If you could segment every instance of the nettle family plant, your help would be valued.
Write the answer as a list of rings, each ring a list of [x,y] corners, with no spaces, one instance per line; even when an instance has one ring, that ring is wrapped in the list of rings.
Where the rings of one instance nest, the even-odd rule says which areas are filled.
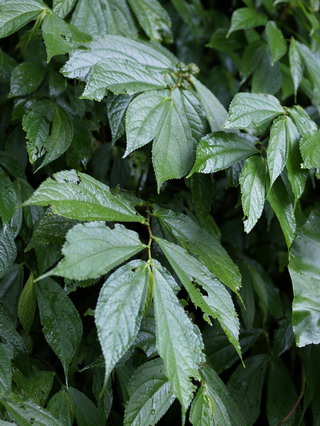
[[[320,41],[319,0],[252,0],[227,2],[134,0],[0,0],[0,106],[0,207],[1,227],[0,250],[0,424],[35,425],[152,425],[156,423],[204,425],[319,424],[320,412],[320,214],[317,196],[320,161]]]

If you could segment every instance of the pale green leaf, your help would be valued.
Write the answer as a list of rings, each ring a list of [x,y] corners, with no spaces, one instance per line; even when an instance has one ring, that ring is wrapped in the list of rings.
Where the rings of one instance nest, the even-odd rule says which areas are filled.
[[[239,365],[233,373],[228,381],[227,388],[235,402],[236,402],[248,425],[254,425],[260,414],[262,393],[266,372],[268,365],[267,354],[260,354],[245,359],[245,368],[243,365]]]
[[[162,127],[169,99],[170,92],[166,90],[158,90],[144,93],[136,97],[130,104],[127,110],[126,117],[126,123],[127,143],[125,156],[132,152],[132,151],[141,147],[153,140],[157,133]]]
[[[9,225],[5,225],[0,231],[0,280],[6,274],[12,265],[17,255],[17,250],[16,245],[14,239],[14,235],[12,230]]]
[[[177,245],[156,237],[156,242],[158,243],[181,282],[186,289],[193,303],[203,311],[204,319],[211,323],[209,316],[218,320],[221,326],[228,337],[230,342],[235,348],[241,358],[241,349],[239,343],[239,321],[230,294],[216,277],[210,273],[208,269],[194,257],[190,255],[182,248]]]
[[[52,8],[54,13],[55,13],[62,18],[63,18],[68,14],[69,14],[73,7],[76,2],[76,0],[53,0],[53,3]]]
[[[89,398],[82,392],[70,386],[67,391],[69,396],[70,396],[74,405],[74,410],[77,426],[105,426],[105,420],[102,414]]]
[[[124,424],[126,426],[144,426],[155,425],[167,411],[175,399],[175,397],[172,392],[172,387],[168,379],[165,375],[163,361],[158,358],[141,365],[135,372],[129,387],[129,399],[126,406]]]
[[[40,13],[44,10],[48,10],[46,4],[39,0],[1,0],[0,5],[0,38],[6,37],[17,31],[25,25],[32,20],[37,18]]]
[[[125,132],[125,118],[128,107],[132,100],[134,96],[126,95],[112,95],[108,95],[106,100],[107,110],[107,114],[112,136],[112,142],[115,143]]]
[[[105,383],[117,363],[132,345],[139,331],[143,309],[146,297],[149,274],[148,268],[146,263],[140,260],[136,260],[128,263],[114,272],[107,280],[102,287],[100,292],[95,311],[95,322],[105,362]]]
[[[233,99],[230,106],[228,119],[224,126],[226,128],[232,128],[247,129],[256,128],[265,124],[266,124],[279,115],[284,113],[284,110],[281,106],[277,98],[271,95],[250,93],[238,93]]]
[[[157,0],[129,0],[129,4],[134,12],[139,23],[148,37],[152,40],[160,42],[163,40],[166,42],[172,42],[171,24],[171,20],[169,15],[165,9],[161,5]]]
[[[290,257],[289,270],[292,280],[294,296],[292,308],[293,312],[292,317],[293,328],[297,345],[300,347],[311,344],[320,344],[320,295],[319,291],[320,279],[319,256],[320,256],[320,217],[317,211],[312,212],[307,221],[298,233],[292,245],[290,252]]]
[[[209,396],[206,390],[206,386],[201,386],[198,390],[196,395],[192,403],[190,411],[189,420],[193,426],[214,426],[214,419],[213,421],[214,413],[214,407],[212,399]]]
[[[68,382],[68,372],[69,366],[79,346],[82,335],[82,325],[80,317],[75,307],[63,289],[56,282],[51,279],[46,279],[36,284],[36,293],[40,316],[40,321],[43,328],[42,330],[48,344],[57,355],[63,366],[66,382]]]
[[[114,229],[107,227],[102,223],[94,223],[80,224],[76,225],[67,233],[66,242],[62,249],[64,257],[55,268],[48,272],[45,276],[52,275],[62,276],[71,279],[83,280],[93,278],[97,278],[104,274],[131,257],[146,247],[145,245],[140,242],[138,234],[134,231],[128,230],[122,225],[117,224]]]
[[[290,246],[294,238],[296,227],[296,222],[294,214],[294,203],[292,198],[286,189],[281,179],[277,179],[277,180],[272,187],[268,193],[267,198],[273,210],[279,221],[281,227],[288,247]]]
[[[225,122],[227,118],[228,114],[226,110],[220,102],[210,90],[194,77],[192,77],[192,82],[196,90],[197,94],[206,114],[212,133],[213,132],[220,130]]]
[[[293,107],[288,109],[289,116],[290,116],[297,128],[299,132],[301,137],[304,137],[317,131],[318,128],[316,123],[311,119],[309,115],[301,106],[297,105]]]
[[[200,332],[196,325],[192,323],[176,296],[173,290],[177,285],[173,278],[161,265],[156,262],[153,268],[154,282],[154,286],[153,290],[155,311],[157,348],[160,355],[164,362],[166,375],[169,379],[172,385],[173,392],[180,402],[182,406],[182,413],[185,413],[192,399],[195,388],[190,379],[200,380],[199,365],[205,361],[203,351],[203,344]]]
[[[255,225],[262,213],[265,201],[266,189],[265,185],[266,167],[264,159],[260,156],[252,156],[245,161],[239,180],[241,189],[241,200],[244,214],[247,218],[244,222],[244,226],[245,232],[249,233]]]
[[[277,27],[276,23],[272,21],[268,21],[266,25],[266,32],[268,44],[271,52],[272,60],[272,65],[284,56],[287,50],[287,47],[285,39],[281,30]]]
[[[94,36],[99,36],[107,34],[110,34],[126,36],[132,38],[137,38],[137,29],[126,0],[97,0],[93,4],[91,0],[79,0],[72,16],[71,23],[76,26],[80,30],[86,32]]]
[[[320,132],[319,130],[314,133],[304,136],[300,141],[300,149],[304,164],[303,163],[304,167],[309,168],[320,168]]]
[[[18,304],[18,316],[21,324],[23,328],[26,332],[29,332],[33,322],[36,309],[36,297],[33,274],[31,273],[21,293]]]
[[[39,426],[62,426],[63,424],[57,419],[48,411],[35,403],[20,396],[11,394],[13,395],[9,396],[1,395],[0,397],[0,401],[6,409],[12,418],[12,419],[16,421],[19,426],[29,426],[32,424]]]
[[[240,161],[245,159],[251,155],[257,153],[253,138],[250,139],[243,135],[218,131],[205,136],[199,142],[196,153],[196,161],[189,175],[189,176],[195,172],[208,173],[213,173],[227,168]]]
[[[214,370],[210,367],[206,366],[201,373],[208,398],[210,398],[210,404],[213,408],[213,416],[214,424],[221,426],[248,426],[242,415],[241,409],[239,409],[229,393],[227,388]]]
[[[231,25],[229,30],[228,35],[237,30],[250,29],[259,26],[265,25],[267,21],[267,16],[258,12],[253,8],[245,7],[243,8],[239,8],[234,11],[231,18]]]
[[[241,275],[237,266],[232,260],[217,238],[201,227],[184,214],[179,214],[169,210],[158,208],[154,210],[154,214],[164,226],[168,228],[173,235],[178,239],[179,243],[205,264],[207,268],[225,284],[235,292],[241,288]]]
[[[267,160],[270,177],[270,186],[272,186],[274,182],[281,173],[284,168],[286,164],[288,152],[287,147],[287,140],[288,136],[286,123],[287,121],[286,117],[282,116],[274,120],[271,128],[267,151]]]
[[[56,418],[63,424],[66,426],[72,426],[71,414],[73,410],[73,405],[70,399],[70,397],[65,390],[61,390],[54,395],[49,401],[47,405],[47,410]]]
[[[17,205],[19,204],[17,195],[13,184],[8,176],[0,168],[0,217],[3,223],[9,223],[14,214],[16,210]]]
[[[14,68],[11,75],[10,84],[10,92],[9,96],[13,97],[20,96],[24,96],[29,94],[35,91],[39,87],[43,80],[45,76],[46,72],[45,68],[40,64],[35,63],[31,62],[22,62]]]
[[[72,170],[59,172],[53,175],[54,179],[50,178],[44,181],[31,197],[24,205],[34,205],[51,206],[53,213],[58,214],[73,219],[92,221],[117,221],[144,222],[144,218],[136,213],[134,209],[135,202],[129,200],[120,194],[114,195],[111,192],[109,187],[86,174]]]
[[[290,182],[295,199],[295,205],[298,200],[302,195],[304,191],[306,183],[307,177],[307,172],[301,168],[302,161],[301,154],[299,149],[299,145],[300,135],[297,128],[289,116],[286,120],[287,144],[287,148],[288,152],[287,161],[286,165],[288,174],[288,178]]]
[[[303,76],[303,65],[297,44],[294,38],[292,37],[290,41],[289,53],[289,57],[290,69],[291,74],[294,87],[294,92],[296,97],[297,91],[298,89]]]
[[[12,370],[10,357],[7,349],[5,343],[0,343],[0,393],[2,394],[6,394],[10,393],[11,389],[12,375]]]

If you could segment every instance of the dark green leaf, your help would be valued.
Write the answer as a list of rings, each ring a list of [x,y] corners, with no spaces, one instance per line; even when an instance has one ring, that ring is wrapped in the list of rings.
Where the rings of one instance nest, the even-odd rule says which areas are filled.
[[[18,198],[16,193],[15,188],[9,177],[0,169],[0,217],[3,223],[9,223],[15,212],[18,204]]]
[[[20,96],[24,96],[29,94],[35,91],[39,87],[43,80],[45,76],[46,71],[42,65],[31,62],[22,62],[14,68],[11,75],[10,84],[10,96],[13,97]]]
[[[290,41],[289,53],[289,57],[290,69],[293,83],[294,87],[294,92],[296,96],[296,94],[303,76],[303,66],[298,47],[297,46],[295,39],[292,37]]]
[[[108,119],[112,135],[112,142],[115,143],[125,132],[125,118],[128,107],[132,100],[134,96],[124,95],[108,95],[107,98],[107,111]]]
[[[9,225],[5,225],[0,231],[0,280],[6,274],[14,262],[17,255],[17,251],[13,232]]]
[[[236,9],[232,15],[231,21],[231,25],[229,30],[228,35],[237,30],[254,28],[255,27],[264,25],[267,21],[267,16],[258,12],[253,8],[249,8],[243,7],[245,8],[240,8]]]
[[[18,314],[21,324],[26,332],[29,332],[33,322],[36,309],[36,297],[33,274],[31,273],[22,291],[19,299],[18,308]]]
[[[4,343],[0,343],[0,393],[2,394],[6,394],[10,393],[11,389],[12,373],[11,360],[8,351],[5,344]]]
[[[67,391],[73,402],[75,411],[75,418],[78,426],[93,426],[91,425],[100,426],[105,426],[105,421],[103,417],[98,409],[93,403],[85,394],[78,390],[70,386]]]
[[[65,390],[61,390],[54,395],[49,401],[47,406],[47,410],[65,426],[72,426],[71,413],[74,411],[73,404],[68,394]]]
[[[266,26],[266,33],[269,47],[271,52],[272,58],[272,66],[273,64],[284,56],[287,50],[287,45],[281,30],[277,27],[276,23],[272,21],[269,21]]]

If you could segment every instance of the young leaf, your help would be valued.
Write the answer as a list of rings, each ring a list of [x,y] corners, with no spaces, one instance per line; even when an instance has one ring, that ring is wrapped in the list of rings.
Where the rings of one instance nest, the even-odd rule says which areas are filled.
[[[210,404],[213,409],[214,418],[213,419],[216,424],[223,426],[235,425],[240,426],[246,426],[247,424],[242,415],[241,411],[237,406],[231,397],[225,385],[214,370],[210,367],[206,366],[201,373],[207,395],[210,399]]]
[[[18,308],[18,315],[22,326],[26,332],[29,332],[33,322],[36,309],[36,297],[33,274],[31,273],[22,291],[19,299]]]
[[[178,240],[182,246],[186,248],[202,262],[206,265],[207,268],[225,284],[235,292],[241,288],[241,275],[237,266],[230,257],[219,241],[210,234],[204,229],[191,220],[187,215],[176,213],[172,211],[159,208],[155,208],[154,214],[160,221],[163,225],[167,227],[170,231]]]
[[[24,0],[6,0],[0,2],[0,38],[6,37],[17,31],[25,25],[32,20],[37,18],[40,13],[45,10],[48,11],[47,5],[40,0],[28,0],[27,2]]]
[[[168,43],[168,42],[172,42],[171,24],[171,20],[169,15],[165,9],[161,5],[157,0],[129,0],[129,3],[146,35],[152,40],[159,42],[163,40]]]
[[[249,29],[259,26],[265,25],[267,21],[267,16],[258,12],[253,8],[249,7],[245,7],[243,8],[239,8],[234,11],[232,15],[231,21],[231,25],[227,37],[233,32],[238,30]]]
[[[253,140],[239,134],[227,133],[220,131],[209,134],[201,139],[198,145],[196,153],[196,161],[189,175],[189,176],[196,172],[207,173],[213,173],[227,168],[240,161],[245,159],[251,155],[258,153]]]
[[[228,382],[227,386],[232,398],[234,399],[246,420],[247,424],[254,425],[259,416],[262,396],[262,391],[268,363],[267,354],[261,354],[259,355],[255,355],[246,359],[245,361],[246,369],[240,364],[231,376]]]
[[[11,360],[6,346],[5,343],[0,343],[0,393],[3,394],[9,394],[11,390],[12,375],[12,371]]]
[[[50,178],[44,181],[31,197],[24,205],[32,205],[51,206],[53,213],[58,214],[73,219],[89,221],[115,221],[144,222],[144,218],[136,213],[134,209],[135,202],[130,202],[120,194],[114,195],[111,193],[110,188],[88,175],[74,170],[57,172],[53,175],[54,179]]]
[[[75,307],[63,289],[54,281],[50,279],[46,279],[41,282],[37,283],[36,290],[37,299],[40,315],[40,319],[44,334],[47,342],[58,357],[63,365],[66,381],[68,384],[68,372],[69,366],[79,346],[82,335],[82,324],[78,313]]]
[[[73,7],[76,1],[77,0],[53,0],[52,11],[62,18],[69,14]]]
[[[105,361],[105,383],[117,363],[132,345],[139,331],[146,296],[149,274],[146,263],[140,260],[136,260],[128,263],[114,272],[107,280],[101,289],[95,311],[95,319],[98,335]]]
[[[14,68],[11,75],[10,84],[10,97],[23,96],[27,95],[35,91],[40,85],[45,77],[46,71],[42,65],[31,62],[22,62]]]
[[[55,268],[48,272],[45,276],[53,275],[62,276],[71,279],[83,280],[93,278],[97,278],[104,274],[131,257],[146,247],[146,246],[140,242],[137,232],[127,230],[124,226],[117,224],[113,230],[100,223],[77,224],[67,233],[66,242],[62,249],[64,257]]]
[[[153,268],[154,284],[154,301],[156,325],[156,335],[158,351],[164,362],[166,375],[169,379],[172,385],[173,392],[180,402],[182,406],[182,413],[185,413],[192,399],[195,388],[190,379],[200,380],[199,368],[200,364],[204,362],[203,345],[200,332],[196,325],[191,322],[174,293],[174,289],[177,285],[172,276],[159,264],[156,262]]]
[[[186,289],[193,303],[203,311],[205,319],[210,323],[209,315],[214,319],[217,318],[224,331],[227,335],[230,342],[234,347],[241,358],[241,349],[239,343],[239,323],[235,309],[230,295],[223,285],[209,271],[205,266],[196,259],[190,255],[182,248],[177,245],[156,237],[156,242],[158,243],[181,282]]]
[[[269,47],[271,52],[272,58],[272,65],[274,65],[276,61],[280,60],[285,54],[287,50],[287,45],[281,30],[277,27],[276,23],[272,21],[268,21],[267,25],[266,26],[266,33]]]
[[[320,254],[319,236],[320,234],[320,217],[318,212],[312,212],[307,221],[298,233],[292,245],[290,252],[290,257],[289,270],[292,280],[294,296],[292,310],[293,308],[292,318],[293,328],[297,345],[299,347],[311,344],[320,344],[320,334],[319,327],[314,325],[320,323],[320,313],[319,306],[320,298],[319,293],[320,275],[320,271],[318,259]]]
[[[134,373],[129,389],[129,399],[126,406],[124,424],[126,426],[148,426],[151,424],[156,424],[167,411],[175,399],[175,397],[172,392],[172,386],[168,379],[165,375],[163,361],[158,358],[141,365]]]
[[[105,426],[105,420],[102,414],[89,398],[82,392],[70,386],[67,391],[74,405],[75,414],[75,418],[78,426],[88,426],[92,425],[99,426]]]
[[[134,99],[129,105],[126,116],[126,123],[127,143],[125,155],[126,156],[136,149],[141,147],[153,140],[157,133],[161,128],[166,115],[166,111],[170,102],[169,97],[170,92],[166,90],[158,90],[141,94]]]
[[[317,132],[304,136],[300,141],[300,149],[304,164],[303,163],[304,167],[309,168],[320,168],[320,131],[315,131]]]
[[[192,403],[190,411],[189,420],[193,426],[214,426],[214,422],[213,419],[215,407],[214,408],[213,402],[207,392],[206,386],[201,386],[198,390],[196,395]]]
[[[0,279],[3,278],[14,262],[17,255],[17,250],[16,245],[14,239],[14,234],[12,230],[9,225],[5,225],[0,231]]]
[[[228,119],[224,126],[226,128],[253,129],[265,124],[266,124],[279,115],[285,113],[277,98],[271,95],[250,93],[238,93],[233,99],[230,106]]]
[[[297,91],[298,89],[303,76],[303,66],[300,54],[295,39],[292,37],[290,41],[289,53],[289,57],[290,69],[291,74],[294,87],[294,92],[295,96],[297,95]]]
[[[115,143],[125,132],[125,118],[128,107],[132,100],[134,96],[126,95],[109,95],[106,100],[107,108],[107,114],[112,136],[112,142]]]
[[[287,119],[284,115],[274,120],[271,128],[267,151],[267,160],[270,177],[270,188],[274,182],[281,173],[284,168],[286,164],[288,154],[287,145]]]
[[[244,222],[244,226],[245,232],[249,233],[255,225],[262,213],[264,205],[266,192],[265,183],[266,168],[264,159],[260,156],[252,156],[246,160],[239,179],[241,190],[241,198],[244,214],[247,218]]]

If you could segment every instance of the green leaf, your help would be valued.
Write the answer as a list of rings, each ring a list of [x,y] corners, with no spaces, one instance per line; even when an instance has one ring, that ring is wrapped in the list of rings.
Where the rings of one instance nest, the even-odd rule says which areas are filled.
[[[158,358],[141,365],[135,372],[129,387],[129,399],[126,406],[124,424],[126,426],[147,426],[156,424],[167,411],[175,399],[175,397],[172,392],[172,387],[169,381],[165,375],[163,361]]]
[[[310,215],[307,221],[298,233],[291,247],[289,269],[293,286],[294,297],[292,308],[293,312],[292,317],[293,328],[297,345],[300,347],[310,344],[320,344],[320,339],[319,325],[320,323],[320,310],[319,306],[320,298],[319,294],[320,272],[318,259],[320,254],[319,235],[320,237],[320,217],[318,211],[313,211]]]
[[[266,124],[279,115],[284,113],[284,110],[281,106],[277,98],[271,95],[264,94],[244,93],[238,93],[233,99],[230,106],[228,119],[224,126],[226,128],[253,129]]]
[[[17,250],[14,239],[14,234],[9,225],[5,225],[0,231],[0,280],[6,274],[12,265],[17,255]]]
[[[128,230],[122,225],[116,224],[113,230],[100,223],[77,224],[67,233],[66,242],[62,249],[64,257],[55,268],[48,272],[45,276],[52,275],[62,276],[71,279],[82,280],[92,278],[97,278],[104,274],[131,257],[146,247],[145,245],[140,242],[138,234],[134,231]]]
[[[262,213],[264,205],[266,192],[265,183],[266,168],[264,159],[260,156],[252,156],[245,161],[239,180],[241,189],[241,200],[244,214],[247,218],[244,222],[244,226],[245,232],[249,233],[256,224]]]
[[[292,37],[290,41],[289,53],[289,57],[290,69],[291,74],[294,87],[294,92],[295,96],[296,96],[298,88],[299,88],[303,75],[303,65],[297,44],[294,38]]]
[[[187,116],[187,110],[183,96],[178,88],[172,92],[171,97],[167,102],[161,118],[162,126],[159,125],[157,133],[155,137],[152,149],[152,160],[157,181],[158,192],[163,182],[170,179],[177,179],[183,177],[190,169],[194,160],[194,142],[190,125]],[[196,125],[199,117],[195,115]]]
[[[101,413],[98,409],[93,403],[85,394],[74,388],[70,386],[67,391],[73,402],[75,410],[75,416],[76,422],[78,426],[93,426],[91,425],[100,426],[105,426],[105,420]]]
[[[7,394],[11,392],[12,373],[11,360],[6,346],[4,343],[0,343],[0,393],[3,394]]]
[[[281,89],[282,85],[282,74],[280,66],[279,61],[272,65],[272,58],[268,48],[266,47],[261,47],[258,51],[254,51],[252,60],[256,64],[252,79],[252,92],[260,94],[265,93],[265,94],[274,95]]]
[[[256,11],[254,8],[245,7],[243,8],[239,8],[234,11],[232,15],[231,21],[231,25],[228,33],[228,37],[232,32],[239,30],[250,29],[259,26],[265,25],[267,21],[267,16]]]
[[[38,89],[43,80],[45,76],[46,72],[45,68],[41,65],[36,63],[30,62],[22,62],[14,68],[11,75],[10,84],[10,97],[24,96],[33,92]]]
[[[27,2],[24,0],[2,0],[0,4],[0,38],[6,37],[12,34],[17,31],[25,25],[32,20],[37,18],[40,13],[45,10],[48,11],[46,4],[39,0],[28,0]]]
[[[19,204],[17,195],[13,184],[8,176],[0,169],[0,217],[3,223],[9,223],[13,216],[16,210],[17,205]]]
[[[266,32],[268,44],[271,52],[272,58],[272,65],[274,65],[276,61],[280,60],[285,54],[287,50],[287,45],[281,30],[277,27],[276,23],[272,21],[268,21],[266,25]]]
[[[69,218],[88,221],[113,221],[144,222],[144,218],[136,213],[134,209],[135,202],[130,201],[120,194],[114,195],[111,193],[110,188],[88,175],[74,170],[57,172],[53,175],[54,179],[50,178],[44,181],[31,197],[24,205],[34,205],[51,206],[52,212]]]
[[[0,336],[1,342],[5,342],[7,349],[15,354],[13,355],[20,355],[26,352],[25,344],[20,334],[16,331],[16,327],[11,316],[7,310],[6,312],[1,304],[0,309]]]
[[[112,34],[126,36],[133,39],[137,38],[137,29],[126,0],[97,0],[94,4],[89,0],[79,0],[72,16],[71,23],[77,27],[77,28],[94,36],[99,36],[107,34]]]
[[[72,401],[71,401],[70,397],[65,390],[61,390],[54,395],[49,401],[47,405],[47,410],[56,418],[63,424],[66,426],[72,426],[71,414],[74,410]]]
[[[291,410],[297,399],[297,394],[288,370],[280,358],[274,358],[271,363],[268,374],[267,408],[267,412],[268,424],[271,426],[278,426]],[[294,411],[290,417],[289,422],[285,423],[292,425],[294,424],[295,416],[296,412]]]
[[[76,0],[53,0],[52,11],[62,18],[69,14],[73,7],[76,2]]]
[[[63,365],[66,381],[68,384],[68,372],[69,366],[79,346],[82,335],[82,324],[78,313],[75,307],[63,289],[54,281],[50,279],[46,279],[41,282],[37,283],[36,290],[37,299],[40,315],[40,319],[44,335],[48,344],[56,354]]]
[[[161,130],[170,101],[169,94],[171,93],[167,90],[158,90],[141,94],[135,98],[130,104],[127,110],[126,117],[126,123],[127,143],[125,155],[126,156],[136,149],[141,147],[153,140],[157,133]]]
[[[63,424],[59,421],[48,411],[35,403],[20,396],[16,395],[7,396],[1,395],[0,397],[0,401],[4,406],[12,418],[14,420],[21,426],[30,426],[30,424],[34,424],[38,426],[62,426]]]
[[[169,379],[172,385],[173,392],[180,402],[182,406],[182,413],[184,415],[192,399],[195,388],[190,379],[200,380],[199,368],[200,364],[204,362],[203,345],[200,332],[196,325],[191,322],[176,296],[173,289],[178,287],[172,276],[159,264],[155,261],[153,269],[154,285],[153,291],[155,312],[157,348],[160,355],[164,362],[166,375]]]
[[[140,260],[136,260],[128,263],[114,272],[107,280],[101,289],[95,311],[95,319],[98,335],[105,361],[105,383],[117,363],[132,345],[139,331],[146,295],[149,275],[147,264]]]
[[[196,395],[192,403],[190,411],[189,420],[193,426],[214,426],[214,420],[213,422],[214,412],[214,405],[212,404],[212,400],[208,394],[205,386],[201,386],[198,390]]]
[[[204,263],[207,268],[225,284],[235,292],[241,288],[241,275],[237,266],[232,260],[221,244],[219,240],[215,238],[204,229],[198,225],[187,216],[183,214],[179,214],[172,211],[159,208],[155,208],[154,214],[164,226],[168,228],[173,235],[177,238],[181,245],[197,257],[200,261]]]
[[[135,61],[125,59],[109,58],[92,66],[82,98],[100,101],[105,96],[106,88],[116,94],[128,94],[130,95],[144,91],[165,88],[167,84],[163,75],[150,69],[146,66]]]
[[[209,317],[210,316],[214,319],[218,319],[219,323],[228,337],[230,342],[235,348],[241,358],[241,349],[239,343],[239,321],[230,294],[216,277],[210,273],[206,267],[182,248],[177,245],[156,237],[156,242],[158,243],[181,282],[186,289],[191,299],[195,306],[200,308],[204,314],[204,319],[211,324]]]
[[[288,134],[287,133],[287,119],[284,115],[274,120],[271,128],[267,151],[267,160],[270,177],[270,188],[274,182],[281,173],[284,168],[286,164],[288,154],[287,145]]]
[[[26,377],[16,368],[13,375],[13,379],[16,385],[20,392],[20,394],[41,406],[44,406],[52,387],[54,378],[54,373],[51,371],[37,371],[33,372]]]
[[[303,108],[298,105],[296,105],[293,107],[288,109],[289,116],[290,116],[297,128],[299,132],[301,137],[303,137],[313,133],[317,131],[318,128],[316,123],[311,119],[309,115]]]
[[[113,63],[124,61],[136,63],[137,67],[144,66],[151,71],[153,70],[158,72],[173,69],[175,68],[175,63],[172,58],[168,55],[147,44],[138,42],[121,36],[107,35],[109,36],[100,37],[88,45],[86,50],[78,50],[73,53],[68,61],[62,69],[64,75],[70,78],[77,78],[85,80],[91,68],[100,62],[105,62],[109,59],[113,59]]]
[[[281,179],[277,179],[277,180],[272,187],[268,193],[267,198],[272,208],[278,219],[283,232],[286,243],[289,248],[294,238],[296,227],[296,223],[294,213],[294,205],[293,200],[291,196],[287,191]]]
[[[290,182],[295,199],[295,206],[298,199],[302,196],[306,184],[307,176],[307,172],[301,168],[302,159],[301,154],[299,149],[299,145],[300,135],[297,128],[293,122],[290,117],[287,117],[286,123],[287,141],[287,146],[288,152],[287,161],[286,165],[288,174],[288,178]]]
[[[300,141],[300,149],[304,164],[302,165],[307,168],[320,168],[320,132],[319,130],[314,133],[304,136]]]
[[[29,332],[33,322],[36,309],[36,297],[33,274],[31,273],[22,291],[19,299],[18,308],[18,313],[19,319],[23,328],[27,332]]]
[[[23,117],[22,123],[23,129],[26,133],[27,142],[26,145],[30,163],[33,164],[36,160],[44,155],[46,151],[46,143],[49,138],[49,123],[46,119],[41,113],[35,111],[31,111],[26,113]]]
[[[214,424],[225,426],[237,425],[238,426],[248,426],[244,418],[243,418],[241,410],[237,406],[231,397],[225,385],[214,370],[207,366],[201,372],[206,392],[210,400],[210,405],[213,406],[213,415]]]
[[[320,83],[319,64],[319,60],[317,55],[313,52],[305,45],[301,43],[297,42],[296,43],[296,44],[300,54],[304,61],[311,78],[313,84],[316,92],[316,96],[319,97],[320,95]]]
[[[196,172],[207,173],[212,173],[223,170],[244,159],[258,152],[254,144],[255,140],[239,134],[221,132],[215,132],[205,136],[199,142],[196,153],[196,161],[189,175],[189,176]]]
[[[129,4],[134,12],[139,23],[148,37],[152,40],[159,42],[163,40],[168,43],[168,42],[172,42],[171,24],[171,20],[169,15],[165,9],[161,5],[157,0],[129,0]]]
[[[260,414],[260,408],[262,396],[262,392],[268,363],[268,359],[266,354],[261,354],[259,355],[255,355],[245,359],[245,368],[242,364],[234,371],[229,380],[227,386],[232,398],[237,404],[246,421],[246,424],[254,425]]]
[[[206,114],[212,133],[213,132],[220,130],[227,119],[228,113],[220,102],[210,90],[194,77],[192,77],[192,83],[196,90],[197,94]]]
[[[115,143],[125,132],[125,118],[128,107],[132,100],[134,96],[124,95],[108,95],[106,100],[107,108],[107,114],[112,136],[112,142]]]

